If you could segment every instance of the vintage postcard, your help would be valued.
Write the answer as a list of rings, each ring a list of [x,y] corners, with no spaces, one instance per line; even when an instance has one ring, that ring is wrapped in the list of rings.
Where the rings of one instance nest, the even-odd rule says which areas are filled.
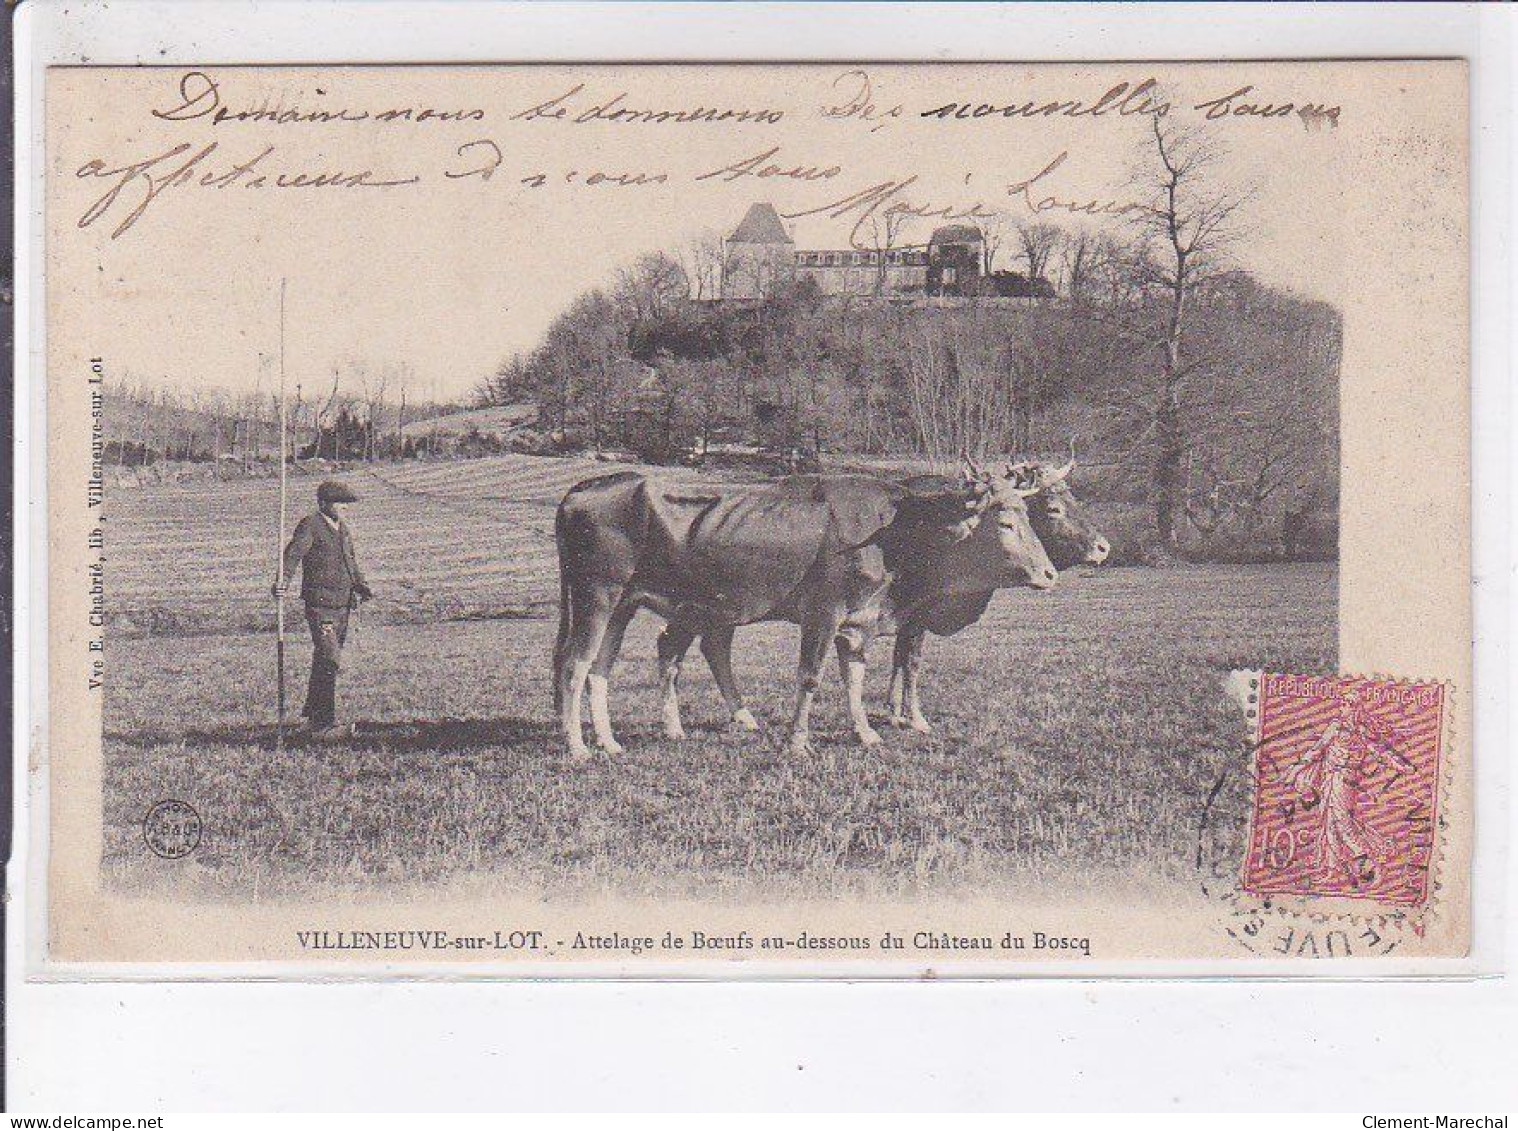
[[[46,817],[38,869],[48,969],[655,976],[1137,974],[1156,969],[1437,972],[1470,950],[1473,787],[1470,584],[1467,74],[1461,61],[1386,62],[52,68],[46,82],[46,308],[47,564],[45,719],[30,753]]]

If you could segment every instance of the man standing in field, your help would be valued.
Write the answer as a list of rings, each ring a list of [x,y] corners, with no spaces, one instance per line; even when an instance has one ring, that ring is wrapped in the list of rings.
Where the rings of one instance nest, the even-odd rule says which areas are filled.
[[[282,599],[298,565],[302,573],[301,592],[314,649],[306,702],[303,710],[312,737],[323,742],[345,737],[352,729],[336,726],[336,683],[351,610],[373,597],[358,564],[351,536],[343,517],[348,504],[358,501],[355,492],[343,482],[323,481],[317,492],[318,511],[301,519],[283,553],[282,570],[272,589],[276,599]]]

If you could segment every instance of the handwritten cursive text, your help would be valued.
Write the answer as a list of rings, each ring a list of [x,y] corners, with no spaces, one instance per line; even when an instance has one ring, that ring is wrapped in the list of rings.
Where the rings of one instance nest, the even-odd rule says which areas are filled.
[[[286,169],[272,168],[273,145],[245,160],[213,165],[211,159],[220,146],[212,141],[186,157],[194,147],[186,142],[151,157],[114,166],[96,157],[77,169],[76,177],[83,180],[104,179],[110,183],[105,192],[91,203],[77,221],[78,228],[86,228],[110,214],[121,215],[110,237],[115,240],[132,228],[152,204],[169,190],[188,186],[222,190],[236,186],[250,188],[309,189],[391,188],[418,183],[421,177],[385,178],[366,168],[357,171]]]

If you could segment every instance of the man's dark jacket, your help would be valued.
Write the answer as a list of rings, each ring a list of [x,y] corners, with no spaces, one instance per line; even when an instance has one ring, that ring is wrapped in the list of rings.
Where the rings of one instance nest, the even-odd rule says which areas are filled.
[[[368,594],[368,586],[358,565],[350,533],[345,524],[339,523],[336,528],[318,511],[304,517],[297,526],[283,556],[283,575],[287,584],[298,565],[302,571],[301,596],[306,605],[324,608],[348,608],[356,589],[362,597]]]

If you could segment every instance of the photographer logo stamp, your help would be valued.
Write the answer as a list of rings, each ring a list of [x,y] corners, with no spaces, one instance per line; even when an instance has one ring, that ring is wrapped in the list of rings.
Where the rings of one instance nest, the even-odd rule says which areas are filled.
[[[1446,701],[1445,685],[1347,677],[1317,677],[1262,673],[1258,680],[1252,820],[1242,879],[1243,890],[1258,895],[1296,895],[1366,900],[1393,907],[1418,908],[1428,903],[1436,841]]]
[[[154,805],[143,820],[143,831],[146,844],[155,855],[165,859],[180,859],[192,853],[200,842],[202,833],[201,819],[195,809],[186,802],[175,799],[166,799]]]

